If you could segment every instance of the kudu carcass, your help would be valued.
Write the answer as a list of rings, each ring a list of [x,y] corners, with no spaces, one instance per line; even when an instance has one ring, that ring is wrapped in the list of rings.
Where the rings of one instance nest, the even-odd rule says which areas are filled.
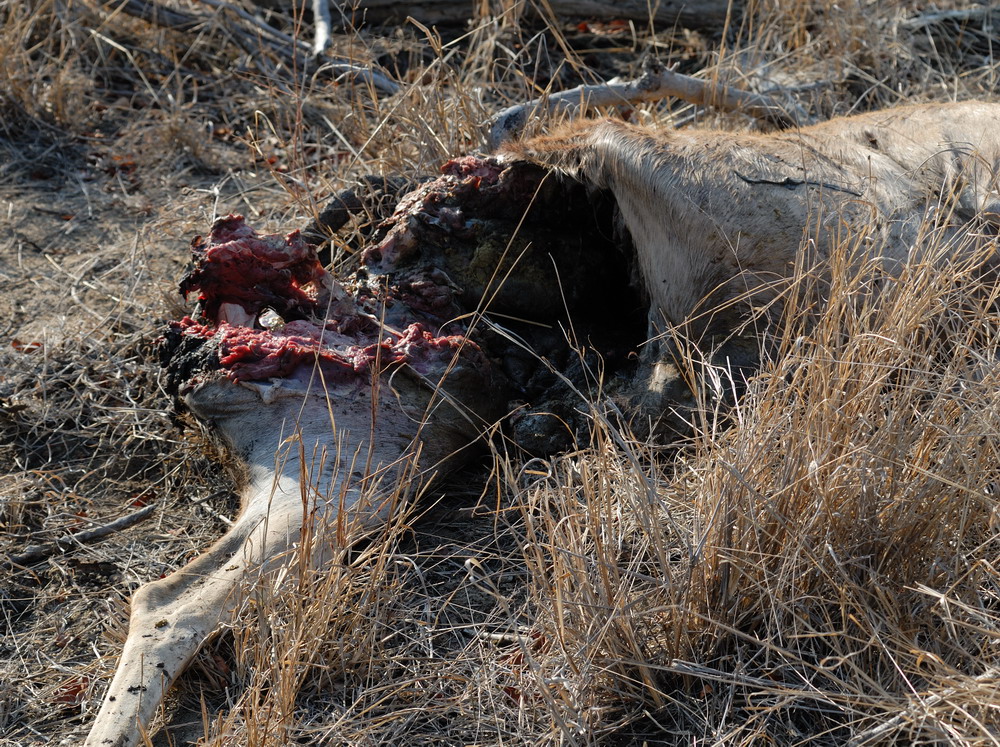
[[[173,323],[163,342],[170,383],[187,409],[217,431],[247,471],[242,514],[219,542],[191,564],[135,593],[126,647],[86,745],[134,745],[171,684],[207,636],[232,614],[248,581],[278,564],[297,542],[305,522],[351,516],[374,520],[385,515],[401,487],[462,464],[475,443],[529,390],[533,373],[502,359],[516,354],[515,336],[479,314],[549,321],[580,314],[616,326],[615,306],[630,296],[608,295],[607,286],[628,277],[620,247],[634,255],[633,270],[646,296],[652,328],[670,324],[701,344],[706,357],[721,365],[753,366],[757,344],[729,335],[752,306],[771,300],[808,250],[821,260],[860,232],[889,271],[908,259],[920,226],[930,219],[959,229],[971,221],[997,219],[1000,105],[969,103],[908,107],[836,120],[802,130],[760,135],[705,131],[657,132],[612,121],[576,123],[545,137],[510,145],[494,156],[449,161],[442,176],[408,193],[362,253],[361,268],[342,284],[329,276],[300,237],[260,237],[235,216],[218,220],[209,239],[194,241],[195,264],[181,288],[198,293],[200,319]],[[635,402],[665,406],[691,396],[667,364],[648,356],[636,375]],[[617,236],[600,215],[613,210],[620,216]]]

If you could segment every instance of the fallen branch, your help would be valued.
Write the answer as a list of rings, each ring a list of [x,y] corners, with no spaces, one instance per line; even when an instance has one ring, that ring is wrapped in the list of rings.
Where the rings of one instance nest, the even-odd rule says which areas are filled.
[[[200,3],[216,9],[227,11],[234,14],[245,22],[272,38],[284,44],[290,48],[305,52],[309,51],[308,47],[302,42],[276,29],[257,17],[225,0],[196,0]]]
[[[227,26],[227,30],[241,47],[249,53],[258,52],[263,45],[292,69],[332,74],[336,79],[351,78],[388,96],[399,92],[400,86],[386,74],[368,67],[341,60],[331,60],[313,57],[309,45],[272,27],[259,18],[225,0],[200,0],[203,4],[234,15],[238,20],[237,24]],[[163,7],[152,0],[127,0],[114,4],[115,9],[155,25],[180,31],[189,32],[202,26],[210,21],[208,17]],[[253,30],[245,29],[239,24],[249,24]]]
[[[305,69],[319,63],[321,70],[327,70],[339,77],[352,77],[362,84],[369,85],[381,92],[390,95],[399,91],[399,85],[384,74],[372,69],[341,60],[322,60],[312,57],[313,49],[307,44],[272,27],[259,18],[225,0],[198,0],[203,4],[233,13],[241,19],[269,36],[275,41],[283,45],[297,56],[296,62]]]
[[[155,511],[156,505],[149,505],[139,510],[114,520],[109,523],[75,533],[51,542],[28,546],[21,554],[8,556],[6,564],[10,566],[21,566],[48,558],[62,550],[81,544],[97,540],[132,526],[148,518]]]
[[[741,90],[719,83],[708,82],[670,70],[657,63],[651,63],[637,80],[615,80],[603,84],[583,85],[536,99],[527,103],[511,107],[494,116],[488,123],[487,140],[489,148],[496,149],[499,145],[520,135],[532,118],[559,112],[573,116],[592,108],[606,106],[629,105],[645,101],[657,101],[671,96],[702,106],[711,107],[725,111],[741,111],[756,119],[784,128],[806,124],[810,120],[804,112],[794,112],[771,97]]]
[[[717,31],[723,27],[728,14],[737,19],[746,3],[741,1],[719,0],[660,0],[652,3],[647,0],[548,0],[544,3],[488,3],[489,12],[513,16],[531,16],[562,20],[609,19],[630,21],[643,26],[654,24],[662,28],[675,26]],[[424,24],[467,24],[473,13],[473,5],[466,0],[419,0],[403,4],[396,0],[354,0],[350,3],[337,4],[341,7],[340,15],[353,25],[365,22],[375,24],[405,22],[408,16]]]

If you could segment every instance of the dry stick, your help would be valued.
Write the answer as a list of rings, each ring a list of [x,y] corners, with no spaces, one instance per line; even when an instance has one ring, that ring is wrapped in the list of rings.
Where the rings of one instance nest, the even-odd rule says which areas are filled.
[[[915,30],[944,21],[964,22],[988,18],[992,13],[996,12],[996,8],[987,6],[931,12],[925,13],[902,21],[899,25],[904,29]]]
[[[264,33],[292,48],[296,48],[304,52],[308,51],[308,45],[272,27],[261,19],[255,16],[225,0],[196,0],[200,3],[215,8],[232,12],[240,18]]]
[[[548,113],[561,112],[574,115],[594,107],[619,105],[658,100],[673,96],[697,105],[713,107],[726,111],[742,111],[756,119],[763,120],[784,128],[808,123],[809,117],[803,112],[791,112],[772,97],[736,89],[720,83],[708,82],[670,70],[658,64],[650,64],[640,77],[634,80],[615,79],[605,84],[582,85],[575,88],[541,97],[525,104],[510,107],[492,118],[488,124],[487,141],[490,148],[495,149],[503,143],[518,136],[524,129],[532,117]]]
[[[156,505],[149,505],[137,511],[114,520],[108,523],[75,533],[51,542],[29,546],[21,553],[17,555],[12,555],[7,558],[6,563],[13,566],[19,566],[47,558],[66,548],[99,539],[129,527],[142,521],[149,517],[155,509]]]
[[[271,38],[263,39],[258,34],[237,26],[227,29],[245,49],[250,50],[263,43],[290,66],[294,65],[303,71],[318,64],[308,53],[308,45],[287,35],[241,9],[224,0],[201,0],[205,5],[233,13],[243,22],[250,23],[259,32]],[[160,6],[153,0],[126,0],[116,7],[125,13],[159,26],[182,31],[190,31],[206,23],[209,18]],[[366,67],[343,61],[324,61],[316,71],[328,71],[338,77],[348,76],[385,94],[392,95],[400,90],[400,86],[385,74]]]

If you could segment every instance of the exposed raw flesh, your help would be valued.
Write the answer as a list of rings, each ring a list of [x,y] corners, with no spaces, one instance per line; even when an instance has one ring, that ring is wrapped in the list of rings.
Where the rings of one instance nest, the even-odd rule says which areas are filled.
[[[165,340],[174,351],[190,338],[212,342],[202,366],[205,371],[221,368],[231,380],[244,382],[293,377],[301,370],[320,370],[324,386],[365,385],[373,375],[391,366],[405,364],[421,375],[444,370],[459,353],[478,366],[486,366],[478,347],[460,334],[434,335],[422,320],[421,310],[436,320],[434,297],[450,299],[445,276],[432,272],[403,297],[407,324],[399,328],[383,323],[373,313],[376,299],[369,295],[359,303],[319,265],[314,249],[295,232],[286,237],[256,234],[240,216],[231,215],[217,220],[207,242],[198,237],[191,246],[196,261],[180,287],[187,294],[197,291],[202,322],[187,318],[171,324]],[[280,317],[268,328],[261,323],[262,313],[269,309]],[[194,371],[186,364],[184,375],[190,379]],[[383,297],[382,304],[395,303]]]
[[[286,237],[275,235],[260,236],[244,222],[242,216],[231,215],[215,221],[207,242],[200,235],[192,241],[193,264],[179,286],[185,297],[197,289],[199,293],[197,300],[203,315],[214,323],[220,321],[223,304],[237,304],[251,317],[255,317],[264,307],[270,307],[285,318],[303,318],[315,312],[330,284],[330,278],[318,261],[312,249],[296,231]]]
[[[520,409],[513,426],[529,449],[540,452],[564,447],[582,422],[574,422],[579,401],[556,371],[562,371],[578,389],[593,384],[589,364],[607,371],[625,364],[644,333],[645,307],[628,289],[627,256],[614,229],[611,206],[576,183],[556,180],[532,165],[466,156],[444,164],[441,176],[425,182],[404,197],[361,254],[361,267],[341,284],[321,267],[312,248],[295,232],[286,237],[257,235],[238,215],[217,220],[208,240],[193,241],[195,265],[181,285],[186,294],[197,292],[201,319],[176,321],[167,335],[170,379],[176,389],[197,370],[222,369],[231,380],[243,382],[306,375],[318,366],[327,387],[366,383],[371,372],[404,363],[421,374],[443,369],[457,355],[511,393],[510,409]],[[559,438],[536,439],[529,432],[552,430],[522,406],[532,400],[540,412],[558,412]],[[587,363],[570,354],[569,339],[588,350]],[[269,309],[281,318],[265,327],[259,319]],[[211,343],[192,356],[192,338]],[[495,315],[491,324],[478,323],[476,311]]]
[[[210,328],[187,318],[170,326],[181,334],[208,338],[213,337],[217,340],[220,366],[232,381],[257,381],[272,378],[290,377],[301,367],[317,367],[322,371],[324,385],[329,386],[367,381],[367,377],[392,365],[406,363],[422,374],[436,366],[445,366],[464,345],[474,346],[460,335],[434,337],[421,323],[413,323],[401,334],[378,328],[377,324],[369,320],[367,336],[377,336],[381,330],[382,340],[364,345],[357,344],[360,336],[351,337],[338,331],[339,323],[335,320],[322,325],[302,320],[290,322],[275,329],[255,329],[222,322],[217,328]]]
[[[645,339],[647,307],[630,281],[630,238],[616,229],[614,207],[608,197],[526,163],[493,158],[465,157],[445,163],[440,177],[424,183],[404,197],[363,253],[368,287],[387,287],[390,295],[404,305],[403,315],[417,312],[444,321],[482,310],[490,322],[477,328],[477,339],[504,372],[517,399],[511,403],[510,436],[530,453],[547,454],[572,446],[575,435],[588,429],[589,410],[579,393],[594,393],[617,372],[628,374],[634,366],[636,348]],[[398,317],[390,309],[385,316],[398,323]]]

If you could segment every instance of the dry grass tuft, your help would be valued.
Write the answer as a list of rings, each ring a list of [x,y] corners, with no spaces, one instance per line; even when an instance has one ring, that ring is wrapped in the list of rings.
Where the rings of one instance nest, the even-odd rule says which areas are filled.
[[[762,740],[784,742],[989,741],[997,731],[995,694],[979,700],[997,675],[998,515],[995,494],[998,416],[995,362],[999,329],[993,278],[981,279],[978,264],[928,259],[887,284],[874,267],[857,272],[838,267],[823,315],[791,319],[785,354],[755,381],[731,428],[704,431],[696,448],[678,455],[665,474],[647,473],[616,449],[559,463],[556,476],[528,492],[526,520],[533,599],[540,611],[535,630],[550,646],[536,661],[547,683],[559,672],[573,672],[560,721],[594,728],[587,715],[620,699],[645,705],[622,717],[653,713],[656,721],[691,738],[752,743]]]
[[[316,534],[334,557],[333,572],[256,589],[232,629],[208,646],[176,688],[167,721],[174,742],[222,744],[776,744],[998,743],[1000,737],[1000,525],[996,496],[1000,410],[996,364],[1000,317],[989,256],[955,262],[956,247],[928,225],[917,261],[894,280],[875,266],[838,263],[823,284],[807,272],[786,295],[774,357],[724,426],[707,413],[696,441],[683,450],[664,450],[618,430],[597,398],[592,442],[576,453],[526,464],[500,453],[475,481],[465,474],[364,543],[346,545]],[[480,126],[491,112],[549,91],[637,70],[643,55],[759,90],[781,89],[818,118],[904,102],[995,97],[995,9],[958,3],[755,2],[720,35],[553,23],[543,27],[484,15],[463,29],[365,28],[336,36],[332,53],[358,63],[379,63],[403,84],[393,96],[316,70],[294,69],[268,45],[249,48],[229,12],[179,0],[163,3],[202,19],[189,31],[159,27],[92,0],[0,2],[0,107],[2,118],[0,296],[0,523],[4,554],[124,515],[146,501],[158,505],[154,519],[113,537],[4,574],[0,589],[0,745],[77,741],[92,718],[124,634],[128,597],[138,585],[176,568],[221,532],[234,509],[231,481],[193,429],[178,432],[149,354],[161,324],[184,308],[170,290],[186,258],[184,244],[218,213],[242,212],[268,231],[305,226],[326,197],[364,174],[427,174],[445,158],[480,147]],[[749,126],[748,121],[666,101],[630,115],[655,124]],[[983,224],[959,242],[994,249],[995,229]],[[309,34],[286,15],[283,31]]]

